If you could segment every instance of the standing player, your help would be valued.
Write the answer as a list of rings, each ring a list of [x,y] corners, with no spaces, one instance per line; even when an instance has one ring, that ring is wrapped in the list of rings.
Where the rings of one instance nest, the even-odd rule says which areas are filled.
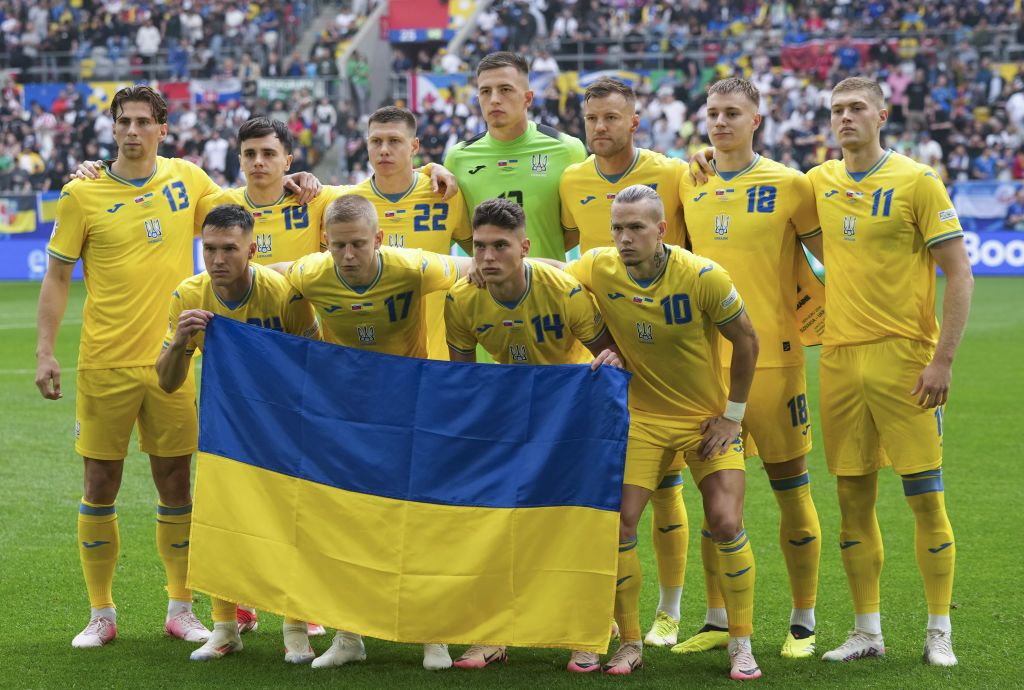
[[[758,89],[745,79],[731,78],[714,83],[708,91],[707,128],[715,153],[716,173],[705,186],[695,186],[686,174],[678,191],[685,209],[686,228],[695,253],[713,260],[728,269],[745,301],[747,312],[758,331],[760,351],[744,423],[745,445],[749,453],[755,442],[780,509],[780,546],[786,562],[792,596],[791,627],[781,651],[783,657],[806,658],[814,655],[815,606],[820,550],[820,526],[810,490],[806,461],[811,442],[803,353],[797,325],[795,262],[804,260],[796,238],[809,243],[820,256],[821,237],[809,180],[800,173],[753,153],[753,135],[760,123]],[[703,630],[672,650],[681,653],[703,651],[728,644],[726,612],[715,569],[715,548],[705,526],[701,543],[709,608]],[[728,363],[732,345],[723,340],[722,361]]]
[[[73,266],[81,258],[85,270],[87,297],[84,311],[77,379],[75,449],[84,459],[84,493],[79,510],[77,540],[91,607],[90,622],[72,642],[73,647],[98,647],[116,637],[116,614],[112,594],[112,582],[119,551],[119,531],[115,505],[132,428],[138,421],[140,449],[148,455],[158,495],[156,543],[166,571],[169,600],[166,633],[190,641],[205,641],[210,633],[192,613],[192,592],[186,586],[191,510],[190,461],[197,444],[194,380],[189,376],[174,395],[160,390],[154,365],[166,327],[164,316],[167,297],[178,283],[193,272],[193,231],[195,210],[200,200],[221,191],[203,171],[186,161],[157,157],[157,148],[167,133],[167,106],[161,95],[147,86],[130,86],[117,92],[109,105],[120,156],[94,182],[72,181],[61,190],[54,232],[47,249],[50,259],[39,301],[36,385],[47,400],[61,398],[60,367],[53,354],[54,342],[65,311]]]
[[[445,303],[445,320],[451,361],[476,362],[476,345],[482,346],[496,362],[504,364],[591,364],[592,369],[603,364],[621,367],[616,348],[588,291],[562,271],[547,264],[527,259],[531,243],[525,232],[526,219],[521,206],[507,200],[491,199],[478,206],[473,219],[474,259],[485,281],[485,290],[466,279],[459,281],[448,293]],[[495,662],[507,661],[506,648],[476,645],[469,648],[454,664],[461,668],[481,668]],[[600,657],[594,652],[574,651],[567,667],[569,671],[585,673],[600,669]]]
[[[533,256],[563,260],[567,249],[577,245],[575,233],[564,234],[560,227],[558,181],[568,165],[582,161],[586,155],[585,147],[579,140],[544,125],[538,125],[527,118],[534,94],[529,87],[529,72],[527,62],[522,56],[507,52],[497,52],[484,56],[477,68],[477,93],[482,114],[488,127],[487,132],[457,145],[449,151],[444,163],[460,181],[470,215],[483,200],[498,197],[523,205],[527,219],[527,233],[531,240]]]
[[[367,145],[374,175],[350,189],[350,193],[366,197],[377,210],[379,224],[387,246],[420,249],[448,255],[453,241],[458,242],[467,254],[472,254],[471,240],[472,232],[467,215],[464,198],[458,191],[446,200],[433,190],[430,178],[412,169],[412,159],[419,149],[415,116],[407,110],[393,106],[386,106],[372,113],[368,122]],[[444,325],[444,295],[438,291],[425,296],[428,354],[431,359],[448,359]]]
[[[201,233],[206,271],[181,282],[173,293],[170,304],[167,333],[156,366],[160,387],[169,394],[179,389],[190,373],[192,354],[203,347],[205,329],[211,318],[215,315],[319,340],[319,331],[311,306],[277,272],[251,262],[258,249],[253,237],[254,217],[238,204],[215,207],[207,216]],[[214,632],[205,645],[192,653],[191,659],[203,661],[218,658],[242,649],[235,604],[213,597]],[[284,625],[285,660],[294,663],[308,663],[315,657],[308,640],[306,623],[287,619]]]
[[[469,273],[472,260],[425,251],[383,246],[375,207],[362,196],[351,194],[336,199],[328,206],[325,221],[329,252],[306,256],[288,265],[278,264],[294,288],[314,305],[322,325],[325,340],[347,346],[407,357],[427,358],[424,297],[432,292],[450,289],[462,272]],[[365,649],[360,635],[338,630],[330,649],[312,662],[315,668],[334,666],[365,659]],[[423,666],[429,670],[448,668],[452,662],[445,644],[426,644],[424,648]]]
[[[594,248],[565,269],[593,293],[632,376],[630,395],[631,419],[622,497],[616,614],[622,642],[604,668],[610,674],[629,674],[643,665],[639,622],[640,564],[636,549],[636,525],[660,478],[672,473],[681,451],[703,496],[705,516],[718,550],[717,567],[728,610],[732,679],[756,679],[762,675],[751,652],[755,560],[741,520],[745,482],[741,426],[757,357],[757,339],[740,298],[727,273],[715,263],[662,242],[667,226],[659,194],[646,185],[635,185],[618,192],[610,212],[614,248]],[[732,342],[731,380],[727,389],[722,373],[718,343],[719,332]]]
[[[883,559],[882,541],[875,513],[878,469],[890,465],[901,476],[904,492],[916,520],[916,558],[923,578],[929,611],[924,652],[926,664],[955,666],[949,615],[956,548],[945,508],[942,475],[943,405],[947,400],[954,357],[966,324],[973,282],[960,224],[945,187],[932,169],[880,146],[880,131],[888,116],[881,89],[875,81],[855,77],[842,80],[831,92],[831,127],[843,151],[843,160],[831,160],[809,172],[823,233],[828,312],[820,361],[822,420],[826,457],[831,471],[836,474],[842,521],[840,546],[856,612],[855,628],[845,643],[824,655],[825,660],[844,661],[885,654],[880,622],[880,576]],[[941,330],[935,317],[936,263],[946,276]]]
[[[583,110],[587,142],[593,154],[583,162],[569,166],[562,177],[560,187],[562,227],[578,233],[581,254],[595,247],[611,246],[610,211],[612,201],[619,191],[634,184],[645,184],[658,192],[670,223],[666,238],[666,243],[683,246],[683,234],[678,189],[681,178],[686,175],[685,163],[633,145],[633,137],[639,125],[639,117],[635,111],[635,94],[629,86],[617,80],[604,78],[595,82],[585,91]],[[682,472],[674,472],[661,478],[651,498],[653,510],[652,535],[659,575],[659,600],[655,621],[644,640],[645,644],[658,647],[674,645],[677,641],[680,613],[680,602],[684,580],[688,540],[687,518],[682,495]]]
[[[214,207],[226,204],[240,205],[251,213],[255,221],[254,238],[257,250],[251,261],[264,265],[293,260],[303,255],[324,250],[321,218],[331,197],[327,190],[322,191],[308,203],[300,203],[297,197],[286,188],[286,175],[292,163],[294,140],[291,132],[283,122],[266,117],[257,117],[244,122],[238,131],[240,167],[245,176],[246,186],[227,190],[203,203],[196,214],[197,228],[202,228],[207,214]]]

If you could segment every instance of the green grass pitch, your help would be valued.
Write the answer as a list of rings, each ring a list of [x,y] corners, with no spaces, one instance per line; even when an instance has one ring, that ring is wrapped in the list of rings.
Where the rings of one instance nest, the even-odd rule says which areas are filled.
[[[367,640],[368,660],[353,667],[318,671],[284,664],[278,617],[261,614],[260,630],[245,637],[245,651],[219,662],[198,665],[187,660],[192,645],[163,637],[165,607],[164,574],[153,543],[155,494],[144,457],[132,447],[118,504],[122,536],[121,557],[114,583],[119,612],[119,638],[109,648],[73,651],[69,641],[87,623],[88,605],[75,546],[75,513],[81,490],[81,461],[73,454],[74,371],[84,289],[76,283],[56,352],[64,370],[64,400],[44,402],[33,385],[37,283],[0,283],[0,538],[0,599],[7,615],[0,629],[0,686],[23,688],[76,687],[305,687],[337,685],[352,687],[478,686],[589,687],[600,685],[725,686],[729,659],[724,651],[681,657],[659,649],[647,649],[644,669],[632,677],[574,676],[563,671],[566,651],[513,649],[508,667],[430,675],[421,668],[419,647]],[[913,553],[913,521],[895,475],[883,473],[878,510],[887,548],[882,587],[886,657],[844,665],[782,660],[777,654],[788,624],[789,589],[777,540],[777,509],[762,468],[754,461],[749,462],[746,522],[758,564],[754,651],[765,674],[760,686],[935,687],[942,685],[1004,687],[1021,684],[1014,639],[1024,622],[1021,586],[1021,541],[1022,457],[1020,397],[1024,375],[1024,279],[978,279],[970,324],[956,363],[945,432],[947,504],[957,539],[958,555],[953,617],[955,649],[961,665],[953,669],[926,668],[920,660],[926,609]],[[839,524],[834,481],[826,472],[820,443],[810,458],[812,486],[823,529],[823,550],[817,614],[819,651],[836,646],[852,625],[852,610],[837,545]],[[690,522],[690,554],[683,600],[683,635],[702,624],[704,603],[698,544],[700,509],[699,493],[688,481],[685,492]],[[657,602],[656,574],[646,518],[640,529],[644,568],[643,619],[646,630]],[[817,351],[807,352],[811,398],[817,406]],[[197,594],[197,612],[209,624],[209,599]],[[324,650],[330,638],[313,638],[318,653]]]

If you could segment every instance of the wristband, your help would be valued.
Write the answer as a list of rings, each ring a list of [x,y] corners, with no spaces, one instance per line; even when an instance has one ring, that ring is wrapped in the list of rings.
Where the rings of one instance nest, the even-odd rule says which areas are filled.
[[[737,423],[742,423],[747,403],[739,403],[729,400],[722,416],[724,418]]]

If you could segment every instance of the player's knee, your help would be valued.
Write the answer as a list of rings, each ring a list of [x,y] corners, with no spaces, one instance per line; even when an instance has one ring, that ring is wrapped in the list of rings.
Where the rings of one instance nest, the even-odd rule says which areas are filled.
[[[725,542],[734,540],[740,533],[743,528],[742,515],[721,514],[716,516],[708,515],[708,526],[712,536],[712,540],[716,542]]]
[[[152,473],[162,504],[172,506],[181,506],[191,502],[190,488],[190,456],[182,458],[151,458]]]
[[[123,465],[123,461],[111,461],[97,460],[86,458],[84,464],[83,497],[87,502],[100,505],[108,505],[114,503],[120,488]]]
[[[800,475],[807,471],[806,456],[802,455],[798,457],[781,463],[764,463],[764,468],[770,480],[786,479]]]

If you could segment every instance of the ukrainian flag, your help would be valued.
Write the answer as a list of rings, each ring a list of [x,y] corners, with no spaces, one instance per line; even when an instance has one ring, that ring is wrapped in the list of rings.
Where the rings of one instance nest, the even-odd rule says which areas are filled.
[[[200,408],[200,449],[190,548],[189,586],[231,601],[387,640],[546,647],[606,652],[614,599],[620,498],[628,423],[626,402],[629,374],[609,367],[469,365],[389,356],[307,340],[217,317],[206,331]]]
[[[36,203],[35,196],[8,196],[0,197],[0,233],[10,234],[35,232],[37,225]]]

